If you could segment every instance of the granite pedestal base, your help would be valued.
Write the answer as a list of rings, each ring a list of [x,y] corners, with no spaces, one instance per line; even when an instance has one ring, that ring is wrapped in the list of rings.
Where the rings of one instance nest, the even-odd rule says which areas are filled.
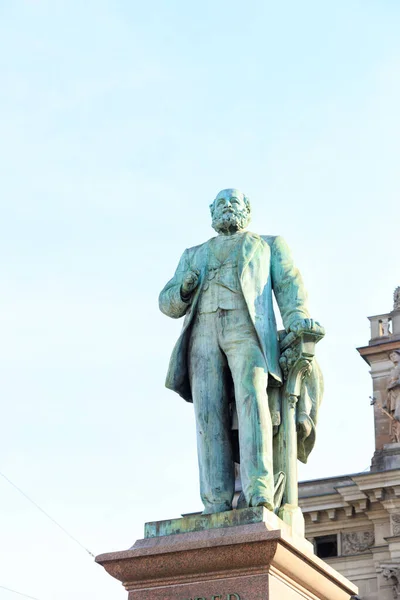
[[[128,592],[128,600],[344,600],[348,600],[357,593],[358,588],[313,554],[311,545],[303,538],[292,536],[288,526],[272,513],[261,507],[254,509],[245,509],[208,516],[196,515],[170,521],[146,524],[147,538],[137,541],[130,550],[99,555],[96,560],[111,575],[122,582]]]

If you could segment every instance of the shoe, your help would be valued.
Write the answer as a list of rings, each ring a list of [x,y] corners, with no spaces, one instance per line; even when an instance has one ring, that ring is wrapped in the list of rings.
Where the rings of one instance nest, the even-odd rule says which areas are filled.
[[[237,502],[236,508],[239,509],[243,509],[248,508],[248,505],[244,495],[243,491],[241,491]]]
[[[230,511],[232,510],[232,506],[229,507],[225,504],[221,505],[210,506],[204,509],[204,510],[201,515],[208,515],[217,513]]]
[[[253,507],[263,506],[272,512],[274,512],[274,506],[272,502],[267,499],[259,497],[257,497],[253,499],[252,498],[251,505]]]

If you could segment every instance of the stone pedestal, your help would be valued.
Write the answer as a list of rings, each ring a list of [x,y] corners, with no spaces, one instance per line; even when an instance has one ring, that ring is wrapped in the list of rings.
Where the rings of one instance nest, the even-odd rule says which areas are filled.
[[[96,560],[111,575],[122,582],[129,593],[127,600],[348,600],[357,593],[358,588],[313,554],[311,544],[303,538],[292,536],[288,526],[272,513],[261,507],[254,509],[243,509],[209,516],[195,515],[176,520],[146,524],[146,537],[137,541],[130,550],[99,555]]]
[[[382,449],[376,449],[371,462],[371,472],[384,471],[398,469],[400,468],[400,443],[391,443],[389,444],[384,444]]]

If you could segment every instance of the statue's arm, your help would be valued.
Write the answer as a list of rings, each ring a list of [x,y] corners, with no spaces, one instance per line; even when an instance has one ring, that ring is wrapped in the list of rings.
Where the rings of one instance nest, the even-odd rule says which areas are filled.
[[[282,318],[284,326],[287,331],[297,322],[310,318],[307,305],[307,294],[299,271],[294,264],[289,247],[281,236],[277,236],[271,246],[271,263],[272,285]]]
[[[390,390],[400,386],[400,377],[397,378],[393,377],[392,377],[389,382],[387,389]]]
[[[181,287],[185,273],[188,271],[189,267],[188,254],[188,250],[185,250],[179,262],[178,266],[172,279],[164,287],[159,296],[159,305],[161,312],[172,318],[179,318],[184,316],[190,304],[190,301],[183,301],[181,295]]]

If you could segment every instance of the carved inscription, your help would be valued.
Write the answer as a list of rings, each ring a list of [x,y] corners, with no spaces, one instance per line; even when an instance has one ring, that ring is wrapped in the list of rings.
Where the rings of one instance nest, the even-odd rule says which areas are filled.
[[[364,552],[370,548],[374,543],[374,533],[370,531],[368,532],[350,532],[342,533],[342,555],[347,555],[356,554]]]

